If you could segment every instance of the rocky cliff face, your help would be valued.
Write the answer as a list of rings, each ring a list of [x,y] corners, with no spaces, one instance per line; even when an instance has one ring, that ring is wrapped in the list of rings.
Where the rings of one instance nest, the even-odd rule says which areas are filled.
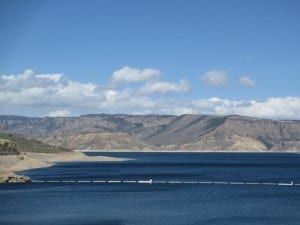
[[[0,116],[0,129],[24,135],[28,137],[35,137],[47,143],[64,147],[74,148],[103,149],[147,149],[151,148],[162,149],[217,150],[251,150],[256,151],[279,150],[300,150],[300,121],[278,121],[238,116],[183,115],[179,116],[165,115],[114,115],[100,114],[98,115],[86,115],[78,117],[54,118],[47,117],[41,118],[34,118],[10,116]]]

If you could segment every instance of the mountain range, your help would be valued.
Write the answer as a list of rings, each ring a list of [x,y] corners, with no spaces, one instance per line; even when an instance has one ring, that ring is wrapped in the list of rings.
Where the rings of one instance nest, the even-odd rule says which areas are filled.
[[[198,115],[187,114],[178,116],[172,115],[151,115],[97,114],[95,115],[84,115],[77,117],[28,117],[4,115],[0,116],[0,131],[14,133],[21,135],[27,138],[33,138],[47,144],[69,149],[112,150],[148,150],[152,149],[157,150],[193,150],[228,151],[295,151],[300,150],[300,121],[294,120],[273,120],[233,115],[226,116]]]

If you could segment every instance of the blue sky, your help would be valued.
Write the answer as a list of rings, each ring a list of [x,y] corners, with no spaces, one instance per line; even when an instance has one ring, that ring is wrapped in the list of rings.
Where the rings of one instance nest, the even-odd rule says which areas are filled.
[[[32,116],[59,115],[76,115],[88,113],[132,113],[137,114],[158,113],[177,114],[186,113],[239,114],[272,118],[287,118],[300,119],[299,77],[300,73],[300,2],[288,0],[258,1],[209,0],[195,1],[188,0],[174,1],[101,0],[97,1],[32,1],[0,0],[0,76],[0,100],[8,106],[1,109],[0,114],[16,114]],[[112,81],[116,78],[113,74],[119,74],[117,83]],[[61,73],[60,80],[52,78]],[[76,100],[64,96],[73,95]],[[152,69],[149,73],[146,77],[147,69]]]

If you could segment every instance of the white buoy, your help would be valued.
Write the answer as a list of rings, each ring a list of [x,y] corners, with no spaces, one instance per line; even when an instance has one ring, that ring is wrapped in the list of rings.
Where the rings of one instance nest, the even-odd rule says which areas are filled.
[[[152,184],[152,179],[148,180],[139,180],[138,183],[145,184]]]

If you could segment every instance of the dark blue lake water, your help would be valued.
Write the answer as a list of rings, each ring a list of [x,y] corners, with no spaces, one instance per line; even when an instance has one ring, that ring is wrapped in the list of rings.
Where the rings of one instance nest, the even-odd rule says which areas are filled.
[[[300,225],[300,186],[237,185],[205,184],[123,184],[81,183],[30,183],[28,184],[12,184],[0,185],[0,225],[41,225],[46,224],[81,225],[194,225],[198,224],[209,225]],[[96,179],[103,180],[140,180],[153,179],[153,181],[173,180],[188,181],[224,181],[247,182],[289,182],[300,183],[300,155],[294,154],[264,154],[242,153],[115,153],[103,152],[101,153],[90,153],[89,156],[98,155],[131,158],[132,160],[121,162],[84,163],[62,163],[49,168],[30,170],[23,173],[37,180],[77,179],[82,180]]]

